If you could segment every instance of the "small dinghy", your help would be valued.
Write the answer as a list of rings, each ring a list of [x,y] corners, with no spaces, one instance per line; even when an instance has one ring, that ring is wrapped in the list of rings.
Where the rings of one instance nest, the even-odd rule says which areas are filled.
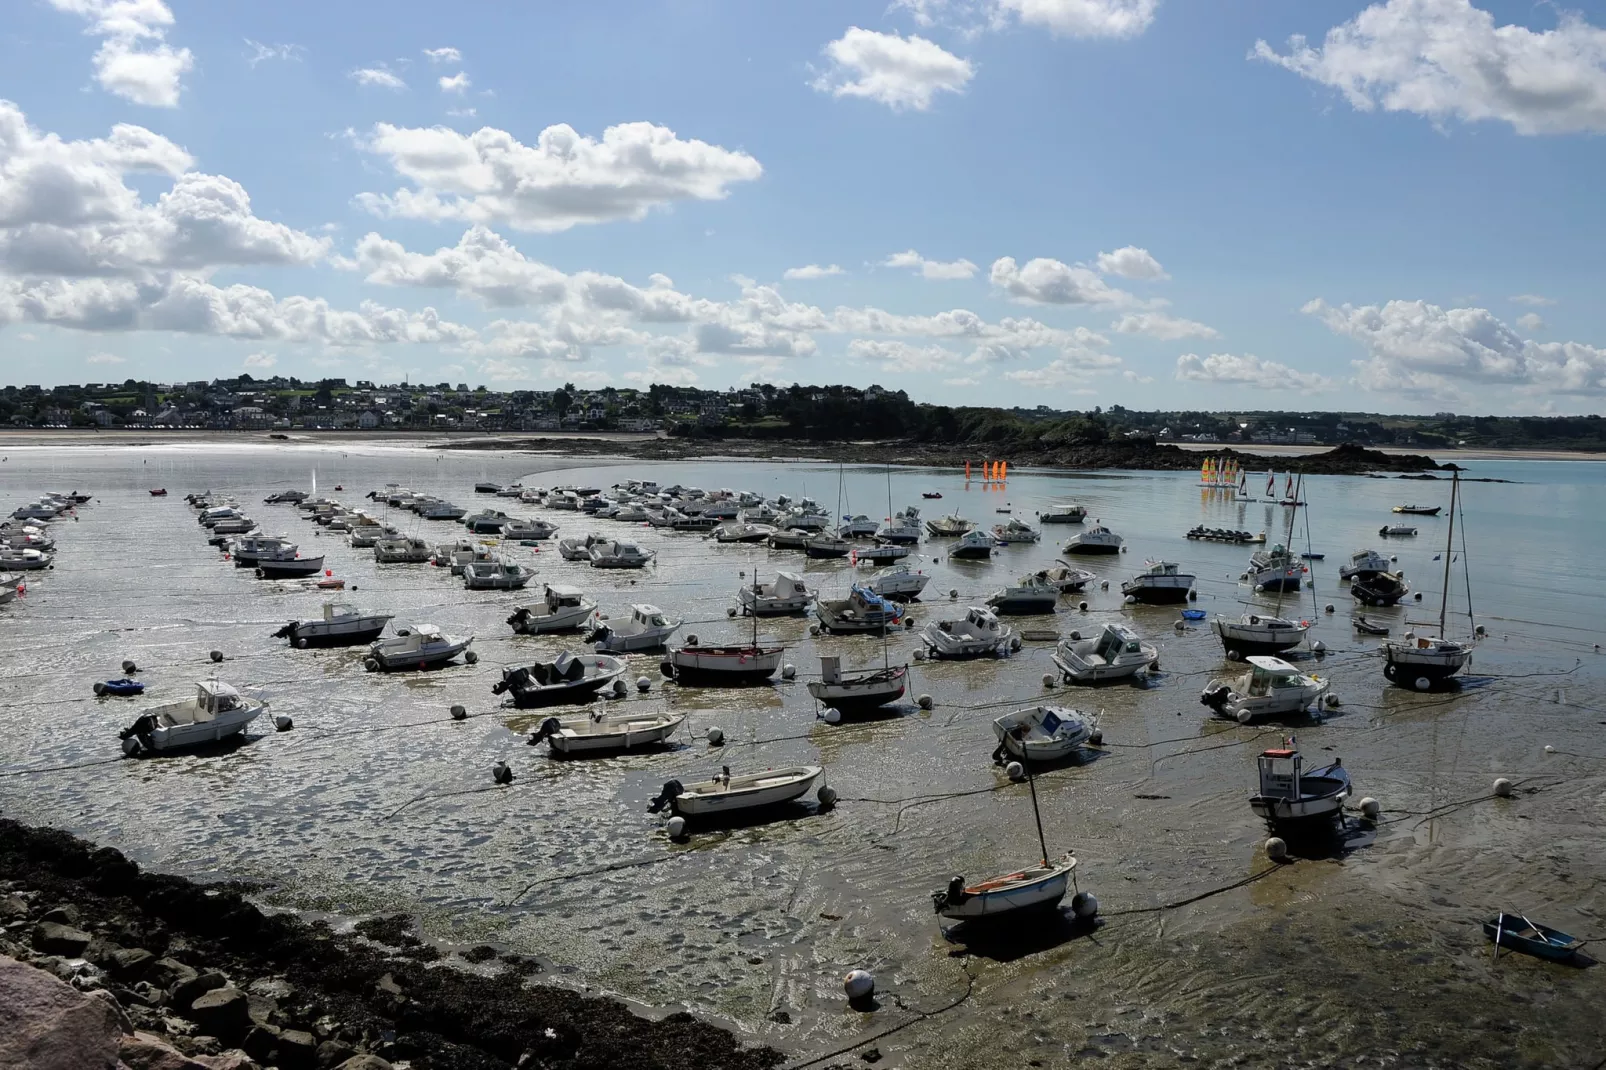
[[[1034,575],[1040,580],[1052,584],[1062,593],[1076,593],[1081,591],[1087,583],[1098,577],[1093,572],[1058,561],[1055,566],[1037,571]]]
[[[543,602],[518,608],[506,621],[518,634],[535,635],[579,630],[587,625],[597,608],[596,603],[585,596],[578,587],[548,584],[545,589]]]
[[[325,602],[321,619],[291,621],[272,636],[288,639],[292,646],[301,649],[313,646],[334,646],[370,643],[379,638],[392,617],[386,614],[367,614],[352,604]]]
[[[744,645],[702,646],[689,637],[685,644],[670,651],[668,657],[660,666],[664,676],[683,684],[707,686],[729,686],[764,682],[777,672],[784,650],[782,646],[761,646],[756,643]]]
[[[259,579],[271,580],[304,578],[316,575],[324,569],[324,554],[314,557],[281,559],[261,558],[257,561],[256,574]]]
[[[469,648],[473,641],[473,636],[463,638],[447,635],[434,625],[425,624],[409,629],[400,629],[395,637],[379,640],[371,645],[364,666],[370,672],[420,671],[447,665],[461,654],[470,666],[478,662],[478,655]]]
[[[94,693],[98,696],[133,696],[142,694],[146,688],[143,683],[127,678],[121,678],[102,682],[96,682],[93,686]]]
[[[551,663],[538,662],[528,666],[503,670],[502,679],[492,686],[492,692],[497,695],[508,694],[516,708],[534,708],[553,704],[589,701],[597,692],[625,673],[626,664],[619,658],[602,654],[575,655],[564,651]]]
[[[875,708],[896,700],[904,694],[908,671],[907,666],[892,666],[860,673],[844,674],[841,670],[841,657],[833,655],[821,655],[821,679],[807,683],[808,692],[825,707],[848,712]]]
[[[649,806],[649,812],[656,813],[667,807],[675,814],[688,817],[704,816],[760,809],[792,801],[807,793],[823,774],[823,767],[811,765],[768,770],[756,773],[732,775],[728,766],[723,767],[721,774],[709,780],[684,784],[677,780],[667,781],[659,795]]]
[[[1379,535],[1383,537],[1411,537],[1418,535],[1418,529],[1413,526],[1402,524],[1383,525],[1379,530]]]
[[[790,572],[778,572],[774,581],[765,584],[759,581],[755,570],[753,581],[740,588],[738,593],[743,615],[770,616],[779,616],[806,612],[814,598],[801,576]]]
[[[1265,750],[1258,758],[1259,790],[1249,799],[1252,811],[1273,826],[1335,820],[1341,815],[1343,804],[1352,791],[1350,776],[1339,759],[1327,766],[1306,772],[1302,768],[1302,757],[1289,738],[1283,747]]]
[[[1375,636],[1385,636],[1389,635],[1390,630],[1387,626],[1369,621],[1363,616],[1358,616],[1353,619],[1354,628],[1360,633]]]
[[[1062,706],[1036,706],[1017,710],[994,719],[991,726],[1000,744],[993,754],[994,762],[1002,763],[1007,755],[1036,762],[1048,762],[1062,759],[1077,753],[1090,739],[1094,730],[1093,724],[1078,711]]]
[[[994,877],[969,886],[961,875],[954,877],[946,889],[932,895],[935,911],[942,917],[958,920],[989,918],[1033,909],[1046,910],[1059,905],[1067,890],[1077,860],[1069,852],[1053,862],[1044,862],[1014,873]]]
[[[1392,512],[1396,514],[1436,517],[1441,511],[1443,506],[1423,506],[1411,504],[1393,506]]]
[[[120,733],[123,752],[130,757],[145,753],[169,752],[210,744],[239,733],[253,720],[269,708],[265,700],[245,698],[234,686],[215,680],[198,682],[196,697],[147,709],[131,726]]]
[[[165,488],[156,488],[148,490],[151,497],[165,497],[168,493]]]
[[[850,587],[848,596],[843,599],[821,599],[816,601],[815,609],[821,628],[831,634],[875,634],[897,625],[902,618],[903,610],[901,604],[877,594],[867,587],[855,584]]]
[[[604,535],[593,533],[582,537],[572,537],[559,540],[558,549],[562,560],[576,562],[591,562],[591,547],[608,541]]]
[[[926,521],[926,529],[931,536],[941,538],[959,538],[973,529],[975,525],[969,520],[955,513]]]
[[[1496,944],[1496,955],[1499,947],[1505,947],[1552,961],[1569,961],[1583,946],[1585,942],[1557,929],[1531,922],[1523,915],[1503,912],[1482,923],[1484,934]]]
[[[872,593],[890,600],[905,602],[917,599],[931,578],[928,574],[912,568],[907,564],[899,564],[876,573],[863,586]]]
[[[532,745],[545,741],[554,754],[584,754],[628,751],[661,743],[674,733],[685,720],[685,714],[666,713],[613,716],[605,710],[598,709],[586,717],[568,718],[547,717],[527,741]]]
[[[927,492],[922,492],[922,498],[929,500],[940,499],[944,496],[939,492],[929,491]]]
[[[1039,513],[1038,518],[1039,522],[1045,524],[1076,524],[1083,523],[1087,516],[1087,509],[1080,505],[1072,505]]]

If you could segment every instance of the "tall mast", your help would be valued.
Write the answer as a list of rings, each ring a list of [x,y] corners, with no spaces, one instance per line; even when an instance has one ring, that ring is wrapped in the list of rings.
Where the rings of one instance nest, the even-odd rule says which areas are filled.
[[[1038,801],[1035,791],[1035,782],[1025,741],[1023,738],[1021,750],[1021,762],[1027,776],[1034,813],[1034,817],[1041,847],[1043,864],[1047,866],[1048,858],[1048,852],[1042,826]]]
[[[1449,511],[1450,515],[1446,547],[1444,554],[1444,573],[1441,596],[1441,607],[1439,617],[1439,638],[1445,637],[1447,603],[1451,569],[1452,553],[1458,495],[1459,477],[1459,467],[1453,472],[1452,497]]]

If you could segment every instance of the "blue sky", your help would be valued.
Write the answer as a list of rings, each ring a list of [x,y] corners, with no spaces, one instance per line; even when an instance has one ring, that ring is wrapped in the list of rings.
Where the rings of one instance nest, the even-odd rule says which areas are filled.
[[[1606,391],[1605,202],[1606,9],[1462,0],[1235,0],[918,0],[761,4],[696,0],[597,4],[194,3],[177,0],[15,0],[0,28],[0,357],[7,383],[202,378],[241,372],[483,382],[504,386],[877,382],[929,401],[1074,407],[1352,408],[1376,411],[1589,412]]]

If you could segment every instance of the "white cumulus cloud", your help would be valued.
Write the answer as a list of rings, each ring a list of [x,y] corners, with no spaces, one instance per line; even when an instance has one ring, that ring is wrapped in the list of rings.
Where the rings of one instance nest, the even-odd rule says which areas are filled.
[[[1099,252],[1096,262],[1097,268],[1101,273],[1137,280],[1163,280],[1169,278],[1158,261],[1145,249],[1132,246],[1127,246],[1111,252]]]
[[[1515,303],[1533,307],[1544,307],[1553,306],[1559,303],[1554,299],[1546,296],[1534,294],[1520,294],[1511,296],[1510,300]]]
[[[997,12],[1013,15],[1023,24],[1045,27],[1057,36],[1125,38],[1141,35],[1152,23],[1159,5],[1159,0],[995,0]]]
[[[824,265],[812,264],[786,269],[783,273],[783,279],[804,281],[845,274],[844,269],[837,264]]]
[[[259,352],[247,355],[243,361],[243,367],[250,369],[268,369],[274,367],[277,363],[277,357],[272,354]]]
[[[993,263],[990,273],[991,283],[1014,299],[1025,303],[1070,305],[1120,303],[1130,299],[1131,295],[1109,286],[1095,270],[1081,265],[1069,265],[1050,258],[1034,258],[1021,267],[1012,257],[1003,257]]]
[[[356,81],[359,85],[376,87],[399,91],[406,89],[406,82],[400,77],[384,67],[354,69],[349,73],[349,77]]]
[[[1335,386],[1333,380],[1319,374],[1300,371],[1280,362],[1268,361],[1252,355],[1212,354],[1203,358],[1191,353],[1177,357],[1175,378],[1185,381],[1244,386],[1256,389],[1312,391],[1328,390]]]
[[[1517,325],[1531,334],[1540,332],[1545,330],[1547,326],[1546,322],[1538,313],[1529,312],[1518,317],[1516,321]]]
[[[442,76],[438,78],[438,84],[441,92],[464,94],[472,83],[466,73],[461,71],[452,76]]]
[[[1219,337],[1219,332],[1206,324],[1158,312],[1126,314],[1111,324],[1111,329],[1119,333],[1138,334],[1165,340],[1177,340],[1190,337],[1209,339]]]
[[[977,270],[977,265],[964,258],[946,262],[927,259],[913,249],[893,254],[882,262],[883,266],[912,268],[919,271],[924,278],[935,280],[959,280],[972,278]]]
[[[461,62],[463,56],[458,48],[447,46],[436,48],[424,49],[423,53],[432,63],[451,64],[457,64]]]
[[[903,372],[927,372],[941,370],[957,365],[961,359],[958,353],[938,345],[916,345],[900,340],[854,339],[849,342],[847,353],[851,359],[872,361],[888,371]]]
[[[126,362],[126,358],[107,352],[96,352],[86,358],[86,363],[93,365],[112,365],[121,364]]]
[[[851,26],[842,37],[826,45],[824,51],[832,67],[811,82],[813,89],[839,97],[862,97],[885,105],[894,110],[927,110],[939,92],[961,93],[974,75],[974,64],[921,37],[879,32]]]
[[[149,106],[170,108],[178,106],[182,76],[193,67],[194,57],[188,48],[175,49],[165,41],[166,31],[175,23],[172,11],[163,0],[49,0],[55,9],[82,17],[87,21],[86,33],[104,39],[93,59],[96,80],[103,89],[133,102]]]
[[[1279,53],[1261,39],[1250,54],[1341,92],[1354,109],[1410,112],[1437,121],[1503,121],[1524,135],[1606,131],[1606,31],[1573,12],[1561,11],[1556,28],[1538,32],[1517,24],[1497,25],[1494,16],[1465,0],[1388,0],[1370,5],[1352,19],[1329,30],[1321,45],[1313,48],[1301,35],[1289,39],[1287,53]]]
[[[545,128],[532,146],[523,144],[510,133],[486,126],[468,135],[445,127],[409,128],[380,123],[361,144],[364,149],[387,160],[393,169],[412,185],[390,194],[363,193],[357,201],[375,214],[438,221],[452,219],[543,232],[562,231],[579,224],[643,218],[650,209],[682,200],[724,199],[733,184],[757,180],[763,172],[758,161],[746,153],[679,137],[669,128],[638,122],[607,127],[600,139],[583,136],[565,123]]]

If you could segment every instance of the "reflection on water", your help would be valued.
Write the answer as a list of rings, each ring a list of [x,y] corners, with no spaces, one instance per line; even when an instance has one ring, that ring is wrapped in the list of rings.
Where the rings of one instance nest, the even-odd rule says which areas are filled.
[[[1010,660],[915,664],[907,701],[890,715],[825,725],[803,685],[825,651],[853,667],[911,660],[915,635],[811,638],[806,618],[762,619],[759,638],[784,643],[799,680],[730,691],[681,689],[659,676],[657,655],[631,655],[627,679],[649,676],[652,691],[607,703],[688,713],[685,729],[663,750],[601,760],[554,761],[523,737],[540,716],[499,710],[489,688],[503,669],[575,647],[574,636],[514,637],[504,621],[519,595],[473,591],[431,566],[382,565],[262,496],[292,486],[344,484],[346,500],[393,481],[479,507],[475,480],[610,484],[626,476],[816,498],[832,513],[886,515],[887,471],[745,461],[570,467],[560,458],[369,449],[10,449],[0,493],[11,504],[47,488],[96,493],[80,521],[55,524],[62,564],[1,613],[1,803],[9,815],[60,824],[166,869],[278,881],[280,902],[348,913],[412,907],[436,935],[538,954],[580,980],[659,1005],[689,1005],[804,1054],[972,995],[947,1014],[879,1043],[913,1066],[1054,1065],[1098,1053],[1120,1064],[1330,1062],[1390,1049],[1407,1062],[1566,1066],[1601,1045],[1599,970],[1558,972],[1510,955],[1491,968],[1476,919],[1509,908],[1589,936],[1601,932],[1603,774],[1598,636],[1606,595],[1599,541],[1604,470],[1588,463],[1478,462],[1473,473],[1521,482],[1465,485],[1473,607],[1490,632],[1461,686],[1423,695],[1384,685],[1378,639],[1356,635],[1337,568],[1353,549],[1374,544],[1396,556],[1423,601],[1367,613],[1399,633],[1438,617],[1445,519],[1419,518],[1416,540],[1377,540],[1393,503],[1448,500],[1448,485],[1341,477],[1309,480],[1309,544],[1327,555],[1282,612],[1312,619],[1329,655],[1300,664],[1332,681],[1341,706],[1287,726],[1240,726],[1210,717],[1197,694],[1226,665],[1207,626],[1174,627],[1176,610],[1122,606],[1118,585],[1151,556],[1196,572],[1200,609],[1273,608],[1238,582],[1250,549],[1184,539],[1196,524],[1284,534],[1287,512],[1275,504],[1228,502],[1175,473],[1013,474],[1006,489],[985,489],[950,472],[893,470],[889,501],[992,523],[1077,500],[1127,539],[1128,553],[1080,562],[1108,581],[1019,626],[1065,633],[1121,618],[1159,647],[1161,669],[1142,685],[1044,690],[1052,643],[1030,642]],[[1099,895],[1105,918],[1089,932],[1049,929],[970,955],[943,935],[927,897],[953,874],[1009,872],[1038,854],[1028,795],[990,762],[992,716],[1044,700],[1098,713],[1106,737],[1101,758],[1046,771],[1037,782],[1050,849],[1077,851],[1079,886]],[[203,488],[236,493],[268,530],[290,533],[351,584],[346,600],[475,639],[481,662],[410,677],[366,674],[358,651],[295,651],[269,636],[288,619],[317,615],[321,594],[253,579],[209,550],[181,494]],[[658,563],[643,573],[593,571],[546,550],[513,549],[545,581],[576,582],[615,615],[644,600],[684,617],[705,644],[749,638],[752,624],[726,616],[740,582],[788,567],[829,597],[869,570],[644,528],[630,530]],[[1256,754],[1290,730],[1310,758],[1337,756],[1385,810],[1379,825],[1237,889],[1160,911],[1261,871],[1265,831],[1248,809]],[[296,725],[216,756],[117,761],[117,734],[143,705],[181,694],[210,673],[263,688]],[[816,762],[842,798],[833,811],[800,802],[783,818],[727,825],[672,845],[645,806],[667,780]],[[933,577],[915,621],[960,612],[1019,574],[1051,564],[1071,527],[981,561],[949,564],[943,541],[920,546]],[[838,978],[860,964],[878,973],[882,1008],[866,1019],[842,1006]],[[94,699],[89,683],[115,675],[126,657],[144,666],[147,700]],[[499,502],[577,535],[620,525]],[[1466,635],[1466,586],[1455,562],[1450,633]],[[443,542],[462,529],[408,518],[408,529]],[[1495,775],[1518,782],[1516,799],[1487,801]],[[497,789],[488,770],[500,758],[514,764],[515,783]],[[1544,1000],[1543,1030],[1520,1005]],[[1293,545],[1308,546],[1303,513]]]

